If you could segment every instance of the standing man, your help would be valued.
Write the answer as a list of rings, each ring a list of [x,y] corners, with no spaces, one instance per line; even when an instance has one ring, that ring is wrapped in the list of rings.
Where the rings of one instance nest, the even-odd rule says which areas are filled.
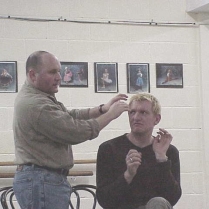
[[[180,168],[179,153],[176,147],[170,144],[172,140],[172,135],[164,129],[159,129],[157,136],[153,136],[153,128],[161,121],[161,108],[157,99],[150,94],[145,93],[133,95],[130,100],[128,113],[131,132],[107,141],[100,145],[97,158],[97,196],[99,204],[105,209],[172,209],[181,196],[180,175]]]
[[[111,99],[108,103],[98,107],[79,110],[67,110],[64,105],[56,100],[55,93],[57,93],[61,79],[60,72],[61,67],[60,63],[56,57],[50,53],[43,51],[38,51],[31,54],[27,59],[26,66],[27,79],[15,101],[13,125],[15,148],[16,163],[18,164],[13,186],[14,192],[21,209],[68,209],[71,188],[67,180],[69,169],[73,167],[73,157],[71,145],[77,144],[97,137],[100,131],[113,120],[120,116],[123,112],[128,110],[128,105],[122,101],[127,99],[127,95],[120,94]]]

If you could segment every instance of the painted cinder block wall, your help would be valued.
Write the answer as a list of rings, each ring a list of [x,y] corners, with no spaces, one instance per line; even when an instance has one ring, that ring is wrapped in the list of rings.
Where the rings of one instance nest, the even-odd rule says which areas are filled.
[[[118,81],[120,93],[127,93],[127,86],[126,63],[150,63],[150,92],[156,96],[161,101],[162,109],[162,121],[156,128],[163,127],[173,134],[173,143],[180,150],[181,166],[181,177],[183,193],[181,200],[176,204],[175,209],[193,208],[198,209],[207,209],[206,202],[207,196],[205,182],[206,170],[204,165],[205,161],[205,154],[202,124],[202,87],[201,83],[202,77],[200,63],[201,58],[200,47],[200,27],[196,25],[177,25],[167,24],[163,25],[147,24],[139,24],[135,22],[182,23],[191,23],[198,22],[198,16],[186,13],[186,4],[185,0],[168,1],[164,0],[137,0],[109,0],[91,1],[77,0],[64,0],[60,1],[50,0],[32,2],[24,0],[20,1],[8,1],[2,0],[0,10],[0,61],[17,61],[18,69],[18,89],[20,89],[25,79],[25,62],[29,54],[37,50],[46,50],[56,55],[61,61],[82,62],[88,62],[89,73],[88,78],[89,83],[88,88],[60,88],[57,98],[69,108],[81,108],[92,107],[106,102],[117,93],[94,93],[94,62],[118,62]],[[14,150],[12,126],[13,106],[16,93],[0,93],[0,161],[14,160]],[[125,112],[121,117],[109,124],[100,134],[98,138],[73,147],[75,159],[96,158],[98,147],[104,141],[130,131],[127,114]],[[170,88],[156,88],[156,76],[155,63],[183,63],[184,88],[180,89]],[[73,169],[94,170],[94,176],[88,177],[69,178],[71,184],[87,183],[95,184],[95,165],[77,165]],[[12,184],[12,179],[0,179],[0,186]],[[84,195],[85,209],[90,208],[91,198]],[[13,17],[30,18],[37,18],[37,21],[25,21],[12,19]],[[85,21],[82,23],[68,22],[68,20]],[[130,21],[125,24],[120,24],[116,21]],[[41,21],[40,19],[57,20],[61,21]],[[8,170],[11,168],[3,168]]]

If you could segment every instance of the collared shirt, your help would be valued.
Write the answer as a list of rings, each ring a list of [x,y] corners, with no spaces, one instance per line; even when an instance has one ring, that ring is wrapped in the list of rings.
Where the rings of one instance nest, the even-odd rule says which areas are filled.
[[[75,110],[67,110],[62,103],[58,102],[55,97],[40,91],[32,86],[26,81],[16,98],[14,108],[13,129],[14,135],[15,149],[16,163],[19,164],[33,163],[42,166],[47,166],[53,168],[63,168],[70,169],[73,165],[73,155],[71,146],[97,137],[99,133],[99,123],[94,119],[89,119],[89,109]]]

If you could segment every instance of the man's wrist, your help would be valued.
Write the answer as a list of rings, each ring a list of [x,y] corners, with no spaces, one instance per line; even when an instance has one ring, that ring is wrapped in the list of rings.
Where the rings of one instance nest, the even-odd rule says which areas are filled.
[[[105,105],[104,104],[100,104],[102,105],[99,105],[99,110],[100,114],[104,114],[105,113],[103,109],[101,108]]]
[[[156,160],[158,163],[167,162],[168,158],[169,157],[166,156],[159,158],[160,157],[156,158]]]
[[[125,179],[128,184],[130,184],[132,182],[133,178],[127,171],[125,171],[124,176]]]

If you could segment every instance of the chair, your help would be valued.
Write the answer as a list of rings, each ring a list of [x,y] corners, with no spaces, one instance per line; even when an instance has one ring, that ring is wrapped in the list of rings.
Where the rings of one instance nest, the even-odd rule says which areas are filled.
[[[78,185],[72,186],[72,194],[74,193],[76,197],[76,206],[75,208],[71,200],[69,204],[71,209],[80,209],[81,198],[79,192],[82,191],[86,191],[90,193],[93,197],[93,204],[92,209],[95,209],[96,207],[97,202],[95,190],[96,190],[96,186],[92,185],[80,184],[82,185]]]
[[[8,209],[10,208],[15,209],[14,205],[13,204],[13,198],[14,194],[13,187],[9,186],[10,187],[6,187],[0,188],[1,195],[0,198],[1,204],[3,209]],[[8,207],[7,201],[7,197],[9,197],[9,199],[10,207]]]

